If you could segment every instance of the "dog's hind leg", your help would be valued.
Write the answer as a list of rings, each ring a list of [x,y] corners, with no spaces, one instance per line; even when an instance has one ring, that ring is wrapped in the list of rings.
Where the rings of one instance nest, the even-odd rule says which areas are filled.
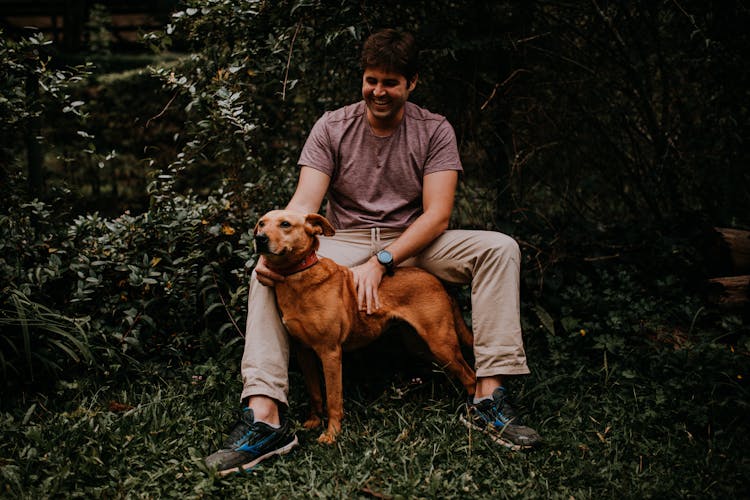
[[[474,370],[468,365],[461,352],[458,342],[458,335],[450,323],[444,322],[438,326],[431,333],[422,328],[414,327],[417,333],[427,344],[432,354],[441,366],[458,379],[465,388],[469,396],[473,396],[476,389],[476,378]]]
[[[473,347],[473,333],[467,326],[457,301],[453,296],[450,296],[451,307],[456,331],[457,332],[460,343],[468,347]]]
[[[313,350],[301,345],[297,345],[296,348],[297,359],[299,363],[310,399],[310,412],[308,418],[303,425],[306,429],[313,429],[322,425],[323,405],[321,386],[320,369],[318,358]]]

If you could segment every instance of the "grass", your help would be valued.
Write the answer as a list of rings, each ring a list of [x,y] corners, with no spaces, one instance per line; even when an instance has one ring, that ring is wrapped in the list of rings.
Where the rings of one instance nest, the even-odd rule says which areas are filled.
[[[298,431],[303,443],[291,454],[263,464],[251,473],[219,479],[206,471],[200,459],[217,448],[233,418],[239,390],[236,349],[223,359],[209,359],[200,364],[180,366],[144,364],[124,378],[100,379],[89,377],[63,382],[32,398],[3,398],[0,408],[0,495],[10,498],[87,497],[123,498],[199,497],[328,498],[597,498],[688,497],[731,498],[745,496],[750,486],[748,446],[748,394],[742,371],[747,369],[747,356],[723,344],[697,340],[677,349],[672,344],[634,339],[615,352],[599,348],[595,340],[581,336],[559,337],[543,333],[542,329],[527,328],[527,343],[534,374],[514,380],[509,387],[528,415],[527,419],[547,440],[543,449],[522,453],[510,452],[461,426],[456,419],[463,396],[451,379],[422,365],[388,369],[379,378],[366,375],[381,366],[371,361],[379,356],[361,356],[347,366],[345,431],[334,447],[316,443],[317,432]],[[292,372],[292,415],[299,422],[306,408],[300,375]],[[416,374],[422,382],[410,382]]]

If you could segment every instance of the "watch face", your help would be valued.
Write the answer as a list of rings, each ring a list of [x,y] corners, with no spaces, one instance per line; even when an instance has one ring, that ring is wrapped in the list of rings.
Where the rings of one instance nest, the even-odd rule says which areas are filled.
[[[386,250],[382,250],[377,253],[377,258],[380,263],[387,266],[391,264],[393,261],[393,257],[391,253]]]

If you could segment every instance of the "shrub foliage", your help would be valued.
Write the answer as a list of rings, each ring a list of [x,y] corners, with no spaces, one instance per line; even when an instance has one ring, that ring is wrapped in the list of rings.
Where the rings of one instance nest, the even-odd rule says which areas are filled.
[[[416,31],[424,59],[414,101],[449,117],[457,132],[466,174],[457,205],[454,225],[504,230],[518,236],[526,250],[526,297],[535,304],[532,317],[543,319],[553,333],[594,329],[618,338],[644,325],[653,330],[665,322],[689,324],[695,319],[696,300],[674,291],[689,289],[684,270],[701,268],[690,246],[696,219],[720,225],[748,225],[746,147],[747,106],[733,106],[749,80],[740,52],[747,44],[745,7],[719,2],[483,2],[461,9],[452,2],[338,2],[336,10],[323,1],[261,1],[188,0],[162,32],[145,34],[144,41],[157,51],[179,50],[181,57],[115,78],[63,66],[39,48],[47,45],[38,36],[19,41],[2,40],[3,72],[10,85],[2,90],[4,164],[0,172],[9,189],[0,218],[2,333],[1,361],[7,385],[40,370],[53,375],[70,362],[110,371],[160,355],[183,361],[207,355],[240,338],[248,271],[254,262],[247,238],[257,214],[285,203],[295,186],[297,155],[307,132],[322,111],[359,99],[358,49],[364,37],[380,27],[395,26]],[[39,134],[46,140],[45,168],[63,164],[69,182],[30,195],[24,186],[27,145],[22,138]],[[118,174],[140,177],[137,210],[106,214],[66,208],[83,194],[100,197],[101,208],[132,192],[118,188]],[[617,315],[592,309],[591,304],[634,294],[656,299],[631,314]],[[111,190],[92,186],[107,166],[114,165]],[[612,269],[593,262],[614,263],[621,269]],[[134,98],[125,106],[121,91]],[[91,190],[76,188],[91,181]]]

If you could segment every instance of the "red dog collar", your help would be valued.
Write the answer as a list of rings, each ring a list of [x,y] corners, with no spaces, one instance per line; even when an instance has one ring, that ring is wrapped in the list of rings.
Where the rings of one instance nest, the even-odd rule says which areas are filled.
[[[266,264],[269,269],[279,274],[284,276],[288,276],[302,271],[311,267],[320,261],[314,251],[309,254],[301,261],[295,265],[289,268],[277,268],[271,265],[267,262]]]

